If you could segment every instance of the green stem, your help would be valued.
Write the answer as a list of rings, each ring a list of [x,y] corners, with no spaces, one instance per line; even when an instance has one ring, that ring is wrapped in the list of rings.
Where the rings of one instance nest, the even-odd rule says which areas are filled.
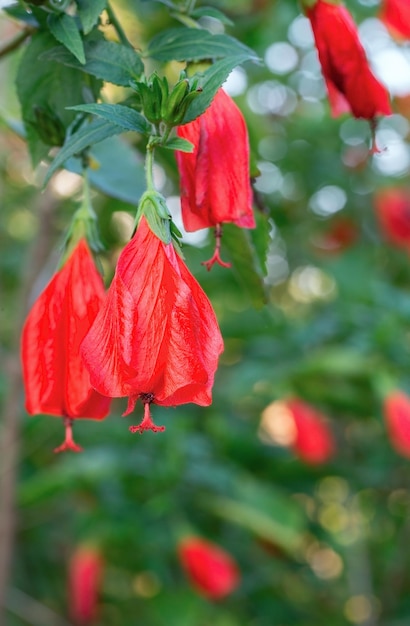
[[[29,26],[25,28],[12,39],[1,48],[0,49],[0,59],[16,49],[30,36],[38,29]]]
[[[147,145],[146,153],[145,168],[146,179],[147,191],[155,191],[155,188],[153,180],[153,169],[154,159],[153,160],[155,146],[149,141]]]
[[[133,49],[132,45],[129,41],[124,31],[113,10],[109,2],[107,2],[106,9],[110,22],[113,26],[117,33],[119,39],[122,44]]]

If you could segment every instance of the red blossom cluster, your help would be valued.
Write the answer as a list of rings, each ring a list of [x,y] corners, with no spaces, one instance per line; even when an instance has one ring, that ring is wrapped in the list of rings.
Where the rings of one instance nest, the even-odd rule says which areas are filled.
[[[190,402],[203,406],[209,406],[219,356],[223,350],[223,342],[216,317],[209,299],[188,269],[172,241],[164,241],[157,223],[169,224],[159,210],[153,219],[152,211],[156,201],[148,194],[140,203],[135,234],[120,255],[114,277],[107,294],[84,237],[74,246],[75,237],[70,239],[70,251],[66,253],[63,265],[34,304],[23,329],[22,356],[27,411],[31,414],[45,413],[64,417],[66,440],[56,451],[81,449],[72,438],[72,420],[78,418],[102,419],[108,414],[111,398],[128,397],[127,415],[133,410],[138,399],[144,406],[144,416],[140,424],[129,428],[133,432],[165,430],[152,422],[151,404],[174,406]],[[222,222],[233,222],[240,226],[254,227],[249,173],[249,146],[246,126],[241,113],[229,96],[220,89],[208,110],[197,119],[178,130],[180,136],[187,137],[194,147],[192,155],[178,154],[184,223],[189,231],[215,225],[217,245],[214,257],[206,264],[209,269],[216,262],[223,264],[219,254]]]

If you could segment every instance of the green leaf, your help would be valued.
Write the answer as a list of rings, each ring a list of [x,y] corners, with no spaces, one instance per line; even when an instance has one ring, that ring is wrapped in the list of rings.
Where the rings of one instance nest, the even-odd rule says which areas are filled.
[[[187,140],[177,137],[171,139],[166,143],[161,146],[168,149],[177,150],[189,153],[193,152],[194,148],[194,144]]]
[[[306,520],[299,505],[271,485],[267,486],[247,476],[242,476],[231,497],[208,496],[208,503],[204,506],[209,506],[214,513],[235,524],[239,524],[255,534],[260,538],[291,553],[298,549],[301,545],[306,524]]]
[[[191,28],[172,28],[162,32],[151,40],[146,52],[146,56],[154,58],[161,61],[168,61],[172,60],[183,61],[195,61],[237,55],[242,57],[245,55],[248,60],[259,60],[255,52],[234,38],[224,34],[220,34],[214,35],[206,30]]]
[[[77,13],[80,19],[83,28],[84,34],[88,34],[96,24],[101,13],[105,9],[107,5],[107,0],[76,0],[77,6]]]
[[[59,14],[51,14],[48,19],[48,25],[52,34],[61,43],[77,58],[81,65],[84,65],[86,60],[85,57],[83,42],[77,26],[75,18],[65,13],[61,13]]]
[[[63,47],[56,47],[45,54],[43,58],[56,61],[70,67],[76,68],[103,80],[121,86],[129,86],[131,80],[137,80],[143,71],[143,64],[138,54],[130,48],[121,44],[100,39],[96,40],[93,35],[93,38],[85,41],[84,46],[86,61],[84,65],[81,65],[76,58],[72,55]]]
[[[3,7],[2,10],[11,17],[17,20],[22,21],[26,24],[30,26],[38,27],[38,22],[33,12],[25,10],[20,4],[14,4],[12,5]]]
[[[151,132],[152,128],[143,115],[129,107],[117,104],[87,104],[85,105],[79,105],[69,108],[73,110],[86,112],[103,118],[121,127],[125,130],[133,131],[144,134]]]
[[[240,228],[232,224],[223,224],[222,246],[228,253],[233,265],[233,270],[244,289],[248,294],[253,304],[257,308],[261,308],[267,303],[267,297],[263,280],[256,252],[251,239],[248,229]]]
[[[266,261],[268,249],[271,240],[270,235],[271,226],[269,223],[269,216],[259,211],[255,211],[256,228],[249,231],[257,256],[260,268],[263,276],[267,275]]]
[[[183,125],[195,119],[205,111],[211,103],[217,91],[226,80],[233,68],[249,59],[248,55],[241,56],[233,56],[227,57],[216,62],[207,69],[200,77],[198,86],[202,88],[203,92],[191,102],[183,119]]]
[[[84,126],[70,137],[61,149],[56,157],[51,164],[44,181],[44,186],[46,185],[55,171],[67,161],[71,157],[80,153],[90,146],[103,140],[113,135],[123,133],[123,127],[111,123],[106,120],[96,120]]]
[[[214,7],[205,6],[196,9],[191,13],[191,17],[198,19],[202,17],[211,17],[218,20],[222,23],[229,26],[233,26],[234,24],[226,15]]]
[[[16,81],[18,97],[21,105],[23,120],[25,125],[30,152],[34,167],[47,156],[50,146],[43,142],[36,128],[34,110],[38,107],[46,108],[60,119],[66,129],[74,120],[76,113],[66,108],[84,102],[84,94],[91,90],[90,99],[96,99],[101,85],[99,81],[84,75],[73,69],[45,59],[40,57],[55,46],[55,38],[47,32],[40,32],[33,35],[23,54],[18,71]]]
[[[97,166],[88,170],[88,177],[92,186],[109,196],[137,206],[140,198],[146,188],[144,163],[140,155],[134,148],[117,136],[112,136],[93,146],[90,150],[90,155]],[[66,169],[81,174],[83,169],[80,158],[71,158],[65,164]]]

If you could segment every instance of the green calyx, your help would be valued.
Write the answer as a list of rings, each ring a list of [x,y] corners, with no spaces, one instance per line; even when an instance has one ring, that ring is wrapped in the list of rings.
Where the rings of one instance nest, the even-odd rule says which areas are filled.
[[[92,251],[97,253],[104,249],[98,234],[97,217],[91,204],[90,191],[87,175],[84,175],[84,190],[82,203],[73,216],[71,224],[64,243],[64,250],[61,261],[61,265],[63,264],[81,239],[85,239]]]
[[[173,242],[176,248],[177,252],[181,254],[179,239],[182,235],[173,222],[172,217],[167,206],[164,196],[155,190],[147,190],[142,196],[139,203],[135,223],[136,229],[142,217],[144,216],[151,230],[163,243],[168,244]]]

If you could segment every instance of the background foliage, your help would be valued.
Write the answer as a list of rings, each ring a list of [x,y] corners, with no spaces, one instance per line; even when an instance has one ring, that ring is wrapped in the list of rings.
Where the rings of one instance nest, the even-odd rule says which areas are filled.
[[[410,494],[408,462],[391,450],[382,416],[382,398],[391,385],[408,391],[410,302],[408,254],[386,244],[374,217],[373,196],[381,186],[406,184],[409,174],[408,122],[402,99],[395,99],[395,114],[379,123],[379,142],[388,150],[371,158],[368,153],[369,130],[366,123],[346,117],[331,119],[311,38],[296,1],[221,0],[213,4],[231,19],[225,30],[267,63],[258,63],[235,41],[222,53],[227,74],[239,62],[243,64],[230,88],[248,121],[255,171],[259,229],[251,233],[227,226],[224,235],[224,252],[235,264],[231,271],[216,266],[209,274],[199,263],[210,256],[213,243],[210,233],[204,247],[184,246],[187,263],[212,300],[226,341],[210,407],[185,406],[167,410],[156,407],[156,422],[167,426],[166,434],[131,436],[123,418],[124,401],[117,401],[111,416],[102,423],[76,420],[76,437],[86,452],[53,456],[62,434],[60,421],[47,416],[27,418],[22,389],[13,387],[19,330],[27,308],[51,276],[80,189],[78,175],[61,170],[41,193],[46,166],[39,164],[50,148],[42,142],[37,119],[31,119],[33,98],[44,93],[44,106],[58,115],[66,126],[78,113],[65,107],[91,101],[101,89],[110,50],[96,53],[95,32],[84,45],[75,40],[70,53],[58,41],[57,25],[49,25],[52,34],[37,35],[1,60],[0,175],[1,361],[0,395],[4,416],[17,413],[18,423],[12,442],[19,459],[16,491],[15,546],[6,599],[5,623],[9,626],[70,624],[66,586],[67,563],[74,546],[88,542],[99,547],[105,562],[99,624],[137,626],[282,626],[407,625],[409,617],[410,555],[408,550]],[[114,133],[92,149],[94,201],[106,250],[101,259],[108,283],[119,251],[129,237],[136,204],[144,188],[142,135]],[[270,402],[296,393],[326,414],[337,437],[337,455],[328,465],[315,467],[305,465],[288,449],[262,440],[259,429],[261,413]],[[210,603],[194,593],[182,573],[176,555],[176,540],[190,530],[223,545],[239,563],[243,579],[237,591],[225,601]],[[160,45],[164,29],[179,26],[165,2],[116,0],[112,5],[131,42],[139,50],[151,50],[152,55],[143,59],[147,72],[162,67],[174,81],[179,73],[178,55]],[[108,103],[124,101],[130,94],[127,81],[142,69],[124,44],[122,65],[101,92]],[[157,150],[158,180],[171,207],[177,204],[178,180],[172,151]],[[380,34],[376,1],[347,3],[358,22]],[[334,245],[326,234],[341,217],[349,219],[356,237],[350,246]],[[0,15],[0,37],[2,45],[22,27],[6,13]],[[21,115],[28,123],[29,151],[22,137]],[[207,18],[206,25],[221,34],[221,21]],[[81,168],[73,153],[67,167],[74,173]],[[96,15],[84,16],[84,29],[91,31]],[[105,15],[103,20],[109,39],[116,36]],[[106,3],[94,2],[97,17]],[[39,62],[36,72],[31,71],[33,57]],[[384,33],[385,46],[395,46]],[[288,47],[269,48],[278,41]]]

